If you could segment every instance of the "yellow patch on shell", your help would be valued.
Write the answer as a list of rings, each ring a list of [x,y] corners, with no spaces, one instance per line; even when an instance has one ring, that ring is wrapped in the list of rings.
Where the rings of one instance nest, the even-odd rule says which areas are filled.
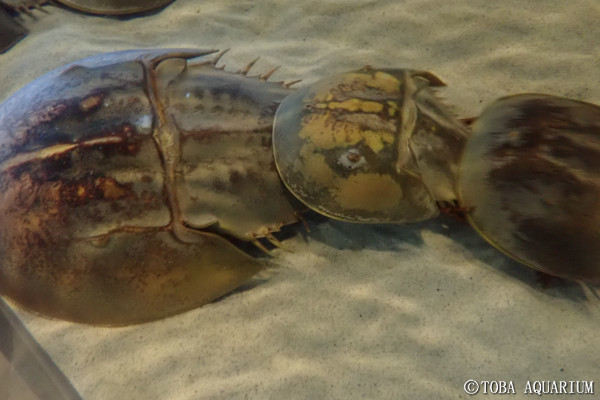
[[[380,103],[374,101],[362,100],[355,98],[349,99],[342,102],[338,102],[332,101],[326,104],[328,109],[334,110],[339,109],[351,112],[357,112],[378,113],[383,110],[383,105]],[[321,105],[317,105],[318,108]]]
[[[388,107],[388,114],[390,117],[394,117],[398,111],[398,103],[395,101],[387,101]]]
[[[395,94],[398,93],[400,86],[400,81],[393,76],[385,72],[381,71],[377,71],[373,76],[372,80],[371,87],[379,89],[383,91]]]
[[[324,155],[317,153],[314,144],[308,144],[303,146],[300,153],[300,158],[294,161],[300,165],[295,165],[295,169],[303,171],[305,176],[309,176],[312,181],[317,185],[324,186],[330,186],[335,180],[337,176],[326,163]]]
[[[393,143],[394,139],[393,135],[391,133],[384,131],[363,131],[363,135],[366,145],[370,147],[373,152],[377,153],[385,148],[385,144],[389,144]]]
[[[353,124],[342,121],[336,121],[329,110],[324,113],[312,114],[304,118],[301,129],[299,133],[300,137],[312,143],[319,148],[324,149],[332,149],[336,147],[354,145],[362,140],[359,127]]]
[[[384,102],[356,97],[357,93],[368,92],[375,90],[389,94],[394,97],[398,95],[401,83],[398,79],[387,73],[379,71],[374,73],[367,70],[361,72],[344,74],[342,81],[337,84],[335,90],[328,89],[317,92],[309,102],[313,111],[304,116],[298,135],[323,150],[352,146],[362,142],[376,154],[386,147],[386,144],[394,144],[394,133],[378,128],[389,124],[388,118],[392,118],[398,114],[398,106],[397,102],[390,100]],[[355,117],[367,114],[371,123],[367,123],[367,118],[359,123],[344,121],[345,116],[351,114]],[[377,124],[371,122],[378,119],[382,122]],[[382,115],[387,110],[387,115]]]
[[[353,210],[358,209],[373,212],[383,211],[394,208],[401,202],[403,195],[401,187],[395,182],[391,176],[371,173],[352,175],[346,179],[338,179],[337,185],[338,191],[336,198],[337,202],[346,210]]]
[[[353,146],[363,141],[376,154],[386,146],[384,145],[394,143],[394,137],[393,133],[386,130],[377,130],[363,129],[358,125],[354,123],[336,119],[332,113],[328,111],[322,114],[311,114],[305,117],[300,130],[299,136],[318,148],[325,150],[329,150],[338,147],[344,147]]]
[[[303,165],[296,165],[296,169],[303,170],[306,176],[310,176],[313,183],[318,186],[327,187],[333,194],[334,201],[345,210],[362,210],[370,212],[384,211],[396,207],[402,200],[403,192],[400,186],[391,176],[373,173],[366,173],[358,174],[345,178],[336,174],[325,161],[324,155],[317,153],[314,144],[308,144],[303,147],[299,159],[295,162]]]

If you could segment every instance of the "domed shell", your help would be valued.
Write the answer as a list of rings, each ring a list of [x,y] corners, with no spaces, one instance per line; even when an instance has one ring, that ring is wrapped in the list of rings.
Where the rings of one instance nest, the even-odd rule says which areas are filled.
[[[298,220],[296,206],[281,183],[273,161],[271,143],[272,123],[276,105],[292,91],[279,84],[228,72],[216,67],[212,50],[174,49],[145,49],[95,55],[51,71],[22,88],[0,105],[0,294],[27,309],[46,316],[96,325],[125,325],[164,318],[206,304],[244,284],[265,265],[234,246],[237,239],[256,243],[260,247],[261,237],[278,244],[272,233]]]
[[[600,283],[600,107],[587,103],[543,94],[525,94],[500,99],[484,110],[473,126],[473,132],[466,146],[459,179],[461,204],[470,210],[468,214],[469,221],[487,241],[518,261],[550,274],[570,279]]]
[[[157,9],[166,6],[175,0],[56,0],[60,3],[77,10],[93,14],[110,15],[124,15],[144,12]]]
[[[434,95],[431,86],[444,86],[443,82],[433,74],[425,71],[394,69],[375,69],[366,67],[358,71],[336,75],[306,87],[287,97],[280,106],[275,117],[273,142],[276,165],[285,184],[292,193],[314,210],[330,217],[353,222],[410,222],[431,218],[439,213],[436,201],[448,201],[456,199],[455,189],[458,160],[467,135],[465,127],[450,114]]]

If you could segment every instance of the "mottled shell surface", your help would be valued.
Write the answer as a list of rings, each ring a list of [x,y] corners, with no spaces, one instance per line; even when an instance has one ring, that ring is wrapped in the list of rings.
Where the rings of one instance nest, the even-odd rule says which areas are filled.
[[[238,249],[226,237],[248,240],[264,237],[297,220],[296,211],[276,172],[271,147],[272,121],[276,107],[291,91],[281,85],[226,72],[213,66],[211,51],[166,49],[108,53],[81,60],[42,76],[0,104],[0,292],[32,311],[58,318],[94,324],[120,325],[158,319],[210,302],[238,287],[264,266]]]
[[[375,69],[366,67],[358,71],[333,76],[306,87],[285,99],[276,113],[273,142],[276,163],[285,184],[300,200],[318,212],[334,218],[355,222],[411,222],[430,218],[439,214],[436,201],[448,201],[456,199],[455,187],[458,168],[458,159],[467,136],[466,128],[450,114],[434,95],[431,86],[443,86],[442,81],[431,73],[424,71],[393,69]]]
[[[491,243],[515,259],[547,273],[570,279],[600,283],[600,107],[579,101],[541,94],[525,94],[500,99],[489,106],[475,122],[472,135],[466,147],[460,174],[460,198],[462,206],[469,209],[468,217],[472,225]]]

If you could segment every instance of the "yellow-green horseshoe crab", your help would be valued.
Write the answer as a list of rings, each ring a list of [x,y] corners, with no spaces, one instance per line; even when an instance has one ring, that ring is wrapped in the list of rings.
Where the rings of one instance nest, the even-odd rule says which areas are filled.
[[[431,218],[450,205],[467,211],[469,220],[488,241],[518,260],[549,273],[576,280],[599,281],[598,251],[593,246],[597,233],[598,169],[596,161],[599,113],[597,106],[548,96],[528,95],[499,100],[481,115],[471,132],[436,99],[432,89],[444,83],[429,71],[366,68],[332,77],[294,92],[289,84],[266,82],[271,73],[248,78],[252,64],[233,74],[215,66],[220,56],[209,50],[135,50],[97,55],[49,72],[18,91],[0,107],[0,293],[32,311],[52,317],[93,324],[120,325],[160,319],[210,302],[245,283],[265,265],[232,244],[244,240],[263,248],[262,240],[281,245],[272,234],[297,221],[305,207],[289,191],[309,207],[327,216],[355,222],[410,222]]]
[[[467,128],[452,116],[435,97],[430,86],[443,86],[442,81],[430,72],[396,69],[377,70],[367,67],[359,71],[336,75],[300,90],[287,98],[278,109],[275,120],[274,141],[275,160],[284,183],[298,198],[319,213],[346,221],[359,222],[388,222],[401,223],[419,221],[439,215],[438,203],[456,200],[455,186],[459,159],[468,134]]]
[[[435,216],[438,212],[437,206],[464,211],[469,222],[487,241],[514,259],[546,273],[573,280],[600,284],[600,107],[591,104],[548,95],[526,94],[500,99],[487,108],[475,122],[471,133],[448,113],[435,98],[430,88],[443,83],[429,72],[404,70],[377,70],[366,68],[359,71],[334,76],[304,88],[286,98],[277,111],[274,132],[274,154],[282,179],[290,191],[312,209],[338,219],[355,222],[411,222]]]

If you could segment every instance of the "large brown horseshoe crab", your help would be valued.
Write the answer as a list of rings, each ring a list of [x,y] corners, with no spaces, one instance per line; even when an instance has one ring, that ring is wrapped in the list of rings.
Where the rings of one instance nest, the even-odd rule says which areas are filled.
[[[217,67],[213,51],[165,49],[106,53],[73,63],[38,78],[0,105],[0,248],[0,292],[29,309],[44,315],[86,323],[112,325],[136,323],[161,318],[205,304],[243,284],[264,266],[231,243],[236,240],[250,241],[262,248],[261,239],[280,245],[272,234],[285,225],[296,222],[303,208],[284,187],[308,206],[325,215],[355,222],[408,222],[431,218],[449,204],[467,211],[469,220],[486,239],[519,261],[552,274],[596,283],[600,275],[595,247],[598,183],[595,155],[600,111],[595,105],[547,96],[526,96],[500,100],[483,113],[471,132],[436,99],[431,88],[444,83],[428,71],[368,68],[335,76],[293,92],[288,85],[245,76],[252,64],[233,75]],[[580,194],[585,200],[586,210],[572,214],[574,199]]]
[[[246,76],[247,68],[234,75],[215,67],[214,51],[165,49],[117,52],[99,55],[64,66],[35,80],[0,105],[0,227],[0,292],[30,310],[54,317],[93,324],[127,324],[161,318],[207,303],[241,285],[261,269],[262,264],[236,248],[227,238],[254,241],[264,237],[278,244],[271,233],[297,220],[297,208],[280,181],[273,160],[271,142],[273,116],[278,104],[292,91],[284,85]],[[193,65],[186,63],[191,57],[198,61]]]

